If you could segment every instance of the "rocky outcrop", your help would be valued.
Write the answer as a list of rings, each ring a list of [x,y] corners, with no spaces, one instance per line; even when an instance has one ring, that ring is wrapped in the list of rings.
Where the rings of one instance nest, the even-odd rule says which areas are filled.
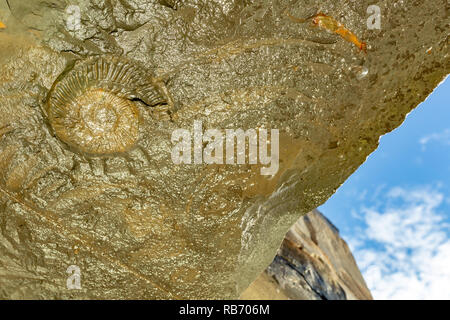
[[[70,299],[236,299],[272,261],[287,231],[301,216],[322,205],[377,147],[380,136],[399,126],[410,111],[425,99],[449,72],[448,27],[448,0],[404,1],[378,0],[381,28],[368,28],[369,8],[375,1],[297,0],[179,0],[175,1],[101,0],[0,0],[0,19],[6,28],[0,28],[0,298]],[[249,144],[260,149],[259,160],[250,162],[250,147],[239,165],[234,157],[228,164],[220,156],[220,143],[228,129],[274,133],[273,138]],[[179,131],[185,132],[186,162],[173,161]],[[260,161],[265,150],[273,156],[275,170],[270,175],[261,174],[270,165]],[[80,289],[69,289],[66,282],[76,278],[75,269],[81,278]],[[149,83],[162,98],[155,100],[143,83]],[[330,295],[342,296],[337,286],[329,289]],[[93,141],[90,135],[101,136],[90,148],[82,147]],[[127,113],[114,108],[119,100]],[[101,55],[102,63],[86,63]],[[313,287],[321,283],[307,277]],[[278,154],[266,149],[279,146]],[[288,257],[297,249],[290,247]],[[124,140],[132,132],[130,142]]]
[[[288,299],[313,300],[341,300],[352,299],[365,300],[372,299],[371,293],[367,287],[346,242],[339,236],[339,232],[329,220],[318,211],[314,210],[298,220],[288,232],[272,263],[241,295],[241,299],[265,299],[269,300]]]

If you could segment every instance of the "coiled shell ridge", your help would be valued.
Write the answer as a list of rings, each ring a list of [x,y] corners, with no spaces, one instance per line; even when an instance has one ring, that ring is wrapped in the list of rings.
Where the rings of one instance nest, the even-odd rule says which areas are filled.
[[[58,138],[71,147],[88,154],[99,155],[125,152],[135,144],[139,137],[139,111],[134,100],[138,100],[148,106],[153,106],[167,103],[159,87],[144,69],[136,64],[122,58],[107,56],[92,58],[77,63],[60,77],[55,83],[49,95],[45,110],[50,125],[54,133]]]

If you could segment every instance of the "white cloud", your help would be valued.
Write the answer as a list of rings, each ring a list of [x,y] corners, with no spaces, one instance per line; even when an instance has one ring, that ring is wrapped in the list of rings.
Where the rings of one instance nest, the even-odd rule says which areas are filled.
[[[450,299],[450,245],[449,226],[445,221],[445,216],[438,212],[438,208],[444,201],[443,193],[427,188],[408,190],[400,188],[394,188],[383,195],[384,205],[373,208],[366,208],[362,210],[365,226],[358,236],[349,241],[352,245],[353,252],[368,285],[375,299]]]
[[[426,145],[431,142],[434,141],[441,143],[445,145],[450,145],[450,129],[445,129],[445,130],[439,133],[433,133],[425,136],[420,139],[419,142],[422,146],[422,149],[425,150]]]

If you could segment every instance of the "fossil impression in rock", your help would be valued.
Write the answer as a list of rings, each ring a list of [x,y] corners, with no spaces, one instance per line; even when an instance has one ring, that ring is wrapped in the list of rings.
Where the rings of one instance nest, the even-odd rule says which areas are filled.
[[[11,12],[11,21],[1,19],[9,27],[0,34],[0,298],[53,299],[236,299],[272,261],[287,231],[300,216],[323,204],[378,146],[379,137],[400,125],[407,114],[430,93],[449,71],[446,1],[399,2],[379,1],[382,12],[382,30],[367,29],[367,8],[371,1],[206,0],[160,1],[131,1],[81,0],[70,3],[80,7],[80,30],[67,29],[67,0],[17,0],[0,3],[0,12]],[[263,128],[279,130],[279,170],[275,176],[260,176],[260,166],[216,164],[175,164],[171,156],[174,145],[171,138],[176,129],[186,130],[195,138],[190,128],[197,119],[205,130],[244,130]],[[301,18],[316,15],[319,9],[327,15],[327,28],[314,27],[314,23],[298,23],[284,13]],[[80,267],[82,291],[67,289],[68,268],[73,265]],[[353,47],[363,40],[367,43],[367,55]],[[356,42],[345,30],[334,29],[338,22],[358,38]],[[16,20],[26,25],[17,26],[20,37],[12,34]],[[170,109],[169,119],[158,111]],[[73,63],[73,57],[87,57]],[[151,73],[133,61],[140,61]]]
[[[133,100],[138,100],[149,106],[153,106],[165,103],[165,99],[152,79],[134,64],[122,58],[107,56],[105,57],[95,57],[74,65],[56,81],[50,93],[45,111],[47,115],[50,126],[57,137],[69,146],[77,150],[88,154],[99,155],[118,153],[127,151],[134,146],[139,137],[139,112]]]

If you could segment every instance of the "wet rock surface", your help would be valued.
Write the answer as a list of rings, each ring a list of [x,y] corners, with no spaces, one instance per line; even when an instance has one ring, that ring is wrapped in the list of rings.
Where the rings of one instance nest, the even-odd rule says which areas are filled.
[[[9,0],[0,4],[0,40],[0,298],[119,298],[152,299],[177,298],[237,298],[271,262],[286,232],[299,217],[322,204],[366,158],[377,146],[379,136],[399,126],[407,113],[425,99],[449,71],[447,1],[380,1],[382,25],[380,30],[367,29],[367,8],[372,1],[302,1],[280,0],[254,1],[213,0],[145,1],[129,0],[29,1]],[[163,90],[167,103],[148,107],[138,95],[130,100],[138,110],[140,119],[138,137],[133,148],[124,153],[94,157],[70,148],[54,134],[45,112],[49,93],[76,61],[99,55],[122,56],[149,70],[149,78]],[[203,129],[238,129],[263,128],[279,130],[279,169],[274,176],[261,176],[261,165],[175,165],[171,158],[171,133],[180,128],[192,130],[194,120],[202,121]],[[320,11],[339,22],[367,45],[367,54],[335,32],[316,26],[310,21],[300,23],[285,13],[303,20]],[[77,266],[81,274],[81,290],[67,289],[68,266]]]
[[[314,210],[298,220],[288,232],[276,256],[269,266],[241,295],[241,299],[258,299],[329,300],[368,300],[373,298],[345,241],[340,237],[339,232],[319,211]]]

